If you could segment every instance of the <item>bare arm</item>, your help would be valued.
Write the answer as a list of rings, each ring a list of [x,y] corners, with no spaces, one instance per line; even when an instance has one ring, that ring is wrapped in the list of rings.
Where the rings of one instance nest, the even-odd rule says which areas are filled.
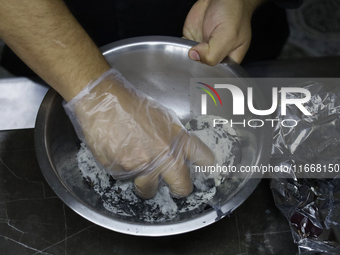
[[[82,88],[88,84],[93,79],[98,77],[110,68],[107,62],[91,39],[68,10],[62,0],[0,0],[0,37],[25,63],[68,101],[78,94]]]

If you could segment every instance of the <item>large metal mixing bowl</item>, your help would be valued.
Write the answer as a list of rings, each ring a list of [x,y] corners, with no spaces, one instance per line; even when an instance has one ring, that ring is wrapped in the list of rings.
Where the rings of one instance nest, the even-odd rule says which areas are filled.
[[[86,184],[77,166],[76,154],[79,149],[79,141],[69,120],[62,106],[62,99],[52,88],[43,100],[36,122],[35,137],[36,154],[42,171],[48,183],[59,197],[71,208],[83,217],[99,225],[112,230],[128,234],[146,236],[160,236],[177,234],[191,231],[209,225],[235,209],[248,197],[259,183],[260,179],[244,179],[237,188],[231,191],[223,191],[223,184],[219,192],[229,193],[217,201],[221,206],[217,212],[212,208],[196,215],[184,214],[179,217],[169,221],[160,223],[146,223],[130,217],[116,215],[106,210],[103,206],[99,195]],[[206,78],[243,77],[245,73],[241,67],[229,60],[214,67],[193,62],[188,57],[188,50],[196,43],[179,38],[153,36],[135,38],[119,41],[108,45],[102,48],[103,53],[111,65],[118,70],[136,87],[175,111],[184,123],[190,118],[190,101],[188,96],[190,91],[190,78]],[[268,134],[272,131],[265,127],[256,129],[252,128],[237,130],[242,142],[242,165],[256,165],[268,163],[270,155],[271,136]],[[226,109],[231,108],[232,104],[231,100],[226,102]]]

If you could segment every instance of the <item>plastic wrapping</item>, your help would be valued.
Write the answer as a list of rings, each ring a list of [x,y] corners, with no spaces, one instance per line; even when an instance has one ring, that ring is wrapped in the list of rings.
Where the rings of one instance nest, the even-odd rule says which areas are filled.
[[[311,91],[312,99],[304,105],[313,114],[309,116],[302,115],[295,105],[290,105],[286,116],[280,115],[280,109],[277,116],[280,120],[293,119],[298,123],[295,127],[284,127],[280,124],[275,127],[273,140],[271,164],[279,166],[291,166],[290,178],[283,178],[279,175],[271,180],[271,187],[276,205],[289,221],[294,241],[298,246],[300,254],[319,254],[325,252],[329,254],[340,254],[340,185],[339,172],[333,171],[332,178],[324,173],[317,173],[309,171],[301,173],[294,172],[292,166],[296,168],[308,166],[307,171],[312,166],[328,167],[340,165],[340,100],[336,94],[326,91],[321,84],[311,83],[303,87]],[[301,98],[302,94],[290,94],[290,98]]]
[[[200,139],[186,131],[174,112],[136,89],[116,70],[110,69],[98,79],[87,86],[74,98],[63,106],[71,120],[80,139],[85,143],[95,157],[98,163],[106,169],[108,173],[116,179],[134,179],[136,193],[144,198],[149,198],[155,195],[160,181],[164,180],[168,185],[173,196],[180,197],[189,195],[193,189],[188,168],[185,162],[189,159],[191,163],[199,165],[210,165],[214,163],[214,157],[212,152]]]

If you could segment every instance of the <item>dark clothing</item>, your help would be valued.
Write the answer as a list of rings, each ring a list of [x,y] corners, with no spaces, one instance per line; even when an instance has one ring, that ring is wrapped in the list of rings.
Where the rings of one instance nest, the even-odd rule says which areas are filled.
[[[298,8],[302,5],[303,1],[304,0],[272,0],[276,5],[282,8],[289,9],[294,9]]]
[[[155,0],[110,0],[65,0],[66,4],[74,15],[90,36],[99,47],[120,39],[138,36],[149,35],[165,35],[178,37],[182,37],[182,31],[185,19],[192,6],[197,0],[169,0],[165,1]],[[289,30],[286,18],[285,10],[276,6],[272,1],[260,7],[253,15],[252,24],[252,41],[248,52],[243,63],[259,60],[275,59],[279,55],[284,44],[289,34]],[[6,46],[1,59],[1,65],[13,74],[20,76],[29,76],[36,75]],[[282,6],[282,2],[294,2],[297,4],[301,0],[273,0]]]

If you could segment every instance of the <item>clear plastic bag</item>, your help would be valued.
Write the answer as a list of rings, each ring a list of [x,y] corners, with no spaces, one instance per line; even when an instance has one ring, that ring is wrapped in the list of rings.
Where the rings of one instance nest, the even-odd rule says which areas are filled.
[[[340,184],[339,173],[333,171],[332,175],[310,172],[310,166],[319,167],[334,165],[340,165],[340,99],[336,94],[325,90],[322,84],[314,83],[301,85],[311,92],[312,97],[310,101],[304,105],[312,114],[311,116],[302,115],[295,105],[290,105],[286,116],[282,116],[279,109],[277,118],[281,120],[288,119],[294,119],[298,124],[294,127],[284,127],[278,124],[275,128],[273,142],[271,164],[277,166],[290,166],[290,176],[278,176],[271,180],[271,187],[276,205],[289,221],[294,240],[298,244],[300,254],[319,254],[323,252],[329,252],[329,254],[339,254],[340,244]],[[308,166],[308,172],[303,171],[302,173],[294,172],[292,166],[296,169]],[[293,98],[300,98],[301,94],[289,94]]]

